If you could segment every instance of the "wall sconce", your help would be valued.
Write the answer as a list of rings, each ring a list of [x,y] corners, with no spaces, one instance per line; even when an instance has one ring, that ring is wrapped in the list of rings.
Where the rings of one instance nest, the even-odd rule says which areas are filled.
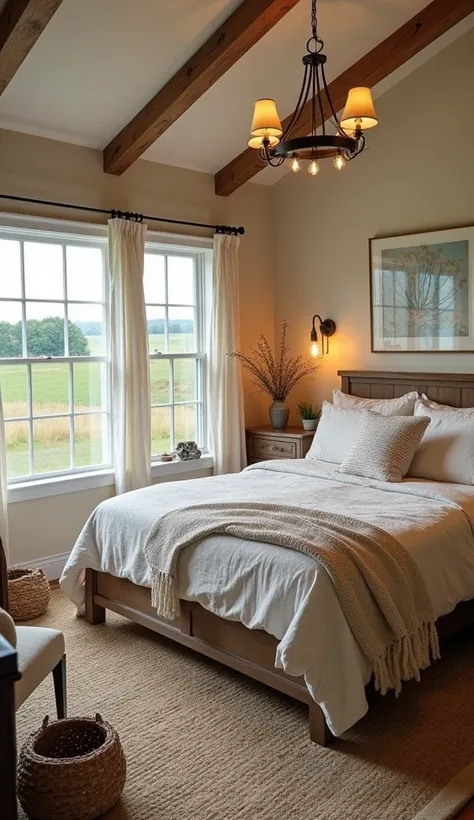
[[[314,314],[312,321],[312,326],[310,338],[309,354],[310,358],[318,359],[323,357],[324,352],[329,353],[329,337],[335,333],[336,325],[334,321],[330,319],[322,320],[319,314]],[[315,320],[319,319],[319,331],[321,335],[321,340],[318,339],[318,334],[316,329]],[[326,337],[326,351],[324,351],[324,340]]]

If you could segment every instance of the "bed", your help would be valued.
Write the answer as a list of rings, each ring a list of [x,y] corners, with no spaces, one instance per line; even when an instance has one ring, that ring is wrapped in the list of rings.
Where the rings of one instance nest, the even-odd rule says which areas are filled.
[[[204,540],[194,552],[188,548],[180,566],[183,584],[179,619],[169,623],[159,618],[150,603],[150,590],[143,562],[129,552],[123,527],[137,527],[139,519],[128,505],[134,493],[106,502],[110,517],[102,523],[111,544],[106,558],[85,540],[73,550],[61,581],[62,588],[79,606],[85,597],[85,617],[89,624],[103,623],[107,608],[308,705],[310,738],[319,745],[327,745],[332,733],[340,735],[367,711],[365,688],[371,676],[337,604],[329,577],[312,563],[304,564],[301,554],[270,545],[248,544],[234,538],[233,552],[245,570],[238,592],[230,588],[222,567],[231,562],[229,544],[218,535]],[[474,487],[461,488],[457,485],[437,487],[434,495],[430,487],[410,487],[405,491],[373,487],[369,496],[366,489],[337,484],[329,469],[327,476],[307,477],[309,466],[267,461],[257,472],[262,488],[269,479],[276,497],[284,498],[285,492],[316,494],[322,506],[328,487],[364,515],[364,504],[370,503],[371,516],[377,508],[394,522],[411,520],[423,542],[417,560],[436,569],[429,572],[441,640],[474,621]],[[413,390],[426,394],[431,400],[456,407],[474,407],[474,375],[340,371],[342,391],[351,395],[378,399],[395,398]],[[159,499],[188,493],[196,504],[197,481],[161,486]],[[264,592],[269,582],[277,592],[272,601],[254,602],[253,585]],[[147,488],[140,497],[148,500],[148,510],[154,502],[156,488]],[[452,573],[445,558],[457,550],[456,571]],[[201,479],[199,486],[205,500],[207,483],[217,479]],[[313,642],[315,621],[325,625]],[[310,665],[304,656],[310,642],[312,655]],[[447,549],[456,526],[455,547]],[[204,597],[195,578],[208,590]],[[225,608],[220,593],[226,585]],[[435,540],[438,557],[433,561]]]

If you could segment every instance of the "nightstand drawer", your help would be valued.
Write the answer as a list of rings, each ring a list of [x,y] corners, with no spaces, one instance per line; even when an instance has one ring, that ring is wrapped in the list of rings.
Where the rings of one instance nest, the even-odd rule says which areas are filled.
[[[250,439],[250,451],[249,456],[259,458],[285,458],[296,459],[296,442],[283,439],[279,439],[273,436],[269,439],[253,435]]]

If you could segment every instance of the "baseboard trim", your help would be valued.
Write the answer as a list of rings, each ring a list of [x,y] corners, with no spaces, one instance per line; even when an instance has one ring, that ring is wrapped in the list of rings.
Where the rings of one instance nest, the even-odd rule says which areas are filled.
[[[19,566],[43,569],[47,576],[49,581],[57,581],[60,577],[70,553],[68,552],[36,559],[30,561],[17,563],[16,566]]]

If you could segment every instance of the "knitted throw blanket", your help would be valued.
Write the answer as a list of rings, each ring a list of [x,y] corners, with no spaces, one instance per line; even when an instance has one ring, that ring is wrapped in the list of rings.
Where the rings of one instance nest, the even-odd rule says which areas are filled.
[[[439,659],[439,645],[433,612],[424,581],[412,557],[396,538],[375,526],[343,515],[286,505],[236,502],[204,504],[173,511],[160,518],[150,532],[145,547],[145,552],[152,571],[152,606],[156,607],[158,615],[169,620],[179,616],[179,601],[177,592],[176,569],[180,551],[188,545],[211,534],[224,533],[245,539],[274,544],[302,552],[314,558],[329,574],[345,617],[360,648],[372,664],[376,689],[384,694],[391,688],[400,693],[402,680],[419,679],[421,670],[429,666],[431,659]]]

